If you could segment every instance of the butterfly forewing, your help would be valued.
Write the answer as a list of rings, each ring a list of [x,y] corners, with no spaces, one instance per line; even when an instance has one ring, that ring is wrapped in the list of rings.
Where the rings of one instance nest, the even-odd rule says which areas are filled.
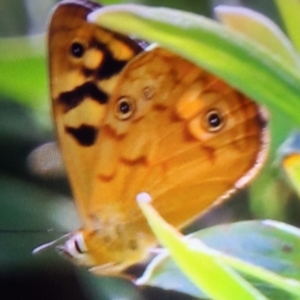
[[[72,187],[73,192],[82,218],[86,219],[86,206],[90,198],[93,181],[91,170],[94,166],[95,142],[101,129],[99,125],[105,113],[107,103],[121,71],[130,59],[142,50],[139,44],[129,38],[106,30],[87,22],[87,14],[100,7],[99,5],[88,1],[78,0],[76,1],[63,1],[56,7],[50,20],[48,37],[49,55],[50,82],[52,103],[58,137],[66,168]]]

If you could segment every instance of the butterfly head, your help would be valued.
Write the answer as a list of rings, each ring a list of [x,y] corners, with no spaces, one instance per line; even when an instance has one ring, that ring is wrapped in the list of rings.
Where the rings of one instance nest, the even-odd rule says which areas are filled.
[[[133,264],[146,258],[145,252],[138,248],[138,241],[134,241],[133,239],[127,243],[121,238],[118,242],[109,241],[109,237],[106,232],[104,240],[102,239],[102,235],[95,231],[90,231],[83,230],[81,231],[74,232],[64,244],[57,246],[56,249],[65,257],[78,265],[90,267],[90,270],[94,273],[101,275],[118,275]],[[152,238],[152,243],[154,246],[154,241]],[[147,237],[143,242],[143,244],[147,239]]]

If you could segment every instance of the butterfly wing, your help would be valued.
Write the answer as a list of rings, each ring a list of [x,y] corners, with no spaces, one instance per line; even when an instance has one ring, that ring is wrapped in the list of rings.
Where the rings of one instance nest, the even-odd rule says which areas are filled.
[[[119,270],[145,256],[148,245],[154,245],[155,241],[136,203],[136,197],[139,193],[147,192],[153,200],[153,204],[160,214],[170,223],[177,227],[181,227],[192,221],[219,199],[223,199],[235,190],[244,186],[255,174],[265,158],[268,139],[265,117],[257,104],[219,79],[182,58],[166,50],[157,48],[151,51],[142,53],[125,68],[110,99],[102,125],[102,131],[95,144],[98,153],[94,171],[91,199],[87,208],[88,220],[85,230],[85,247],[92,257],[95,264],[101,265],[105,263],[119,264]]]
[[[86,21],[87,15],[94,10],[100,8],[98,4],[82,0],[63,1],[56,7],[50,20],[48,37],[49,55],[50,84],[53,112],[59,141],[67,173],[69,177],[76,202],[83,221],[86,219],[86,208],[92,188],[92,170],[94,166],[95,143],[100,130],[99,125],[104,114],[108,100],[114,88],[120,72],[130,59],[142,50],[139,44],[129,38],[101,28]]]

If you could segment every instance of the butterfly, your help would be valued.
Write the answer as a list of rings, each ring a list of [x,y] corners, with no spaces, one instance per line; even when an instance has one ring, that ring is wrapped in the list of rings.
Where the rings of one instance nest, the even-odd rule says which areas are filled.
[[[89,13],[100,8],[98,4],[83,0],[63,1],[57,5],[50,20],[48,37],[49,53],[50,85],[53,113],[57,134],[66,169],[83,227],[72,235],[59,249],[77,263],[92,267],[95,272],[101,274],[119,274],[130,266],[147,258],[150,249],[156,245],[156,240],[136,203],[136,196],[146,192],[152,199],[153,207],[173,226],[181,228],[193,221],[215,203],[226,198],[236,190],[242,188],[257,172],[266,156],[268,143],[267,121],[263,109],[246,96],[220,79],[170,51],[158,47],[144,48],[140,42],[90,23],[86,20]]]

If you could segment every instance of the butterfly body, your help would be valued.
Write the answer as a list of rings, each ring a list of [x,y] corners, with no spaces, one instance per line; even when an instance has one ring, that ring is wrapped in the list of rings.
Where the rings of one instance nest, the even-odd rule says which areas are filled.
[[[73,56],[64,67],[61,51],[56,55],[57,34],[64,34],[66,29],[54,26],[52,22],[64,23],[59,14],[53,16],[50,25],[50,65],[52,98],[58,135],[75,198],[83,221],[83,227],[60,249],[80,263],[98,267],[97,273],[117,273],[147,257],[149,248],[155,246],[156,241],[136,203],[136,197],[144,191],[149,194],[157,211],[172,225],[180,228],[190,223],[218,200],[224,199],[251,179],[261,165],[266,154],[267,134],[265,119],[260,107],[244,95],[211,74],[172,52],[159,48],[139,53],[141,49],[130,41],[85,22],[87,11],[80,18],[83,26],[92,26],[87,39],[79,38],[82,28],[73,31],[63,53],[76,42],[84,46],[84,55],[73,64]],[[106,65],[114,68],[119,46],[126,64],[116,72],[103,77],[100,71]],[[97,47],[84,45],[85,40],[98,41]],[[65,4],[64,10],[70,5],[78,11],[83,5]],[[99,90],[107,95],[105,102],[100,99]],[[90,131],[97,133],[90,138]]]

